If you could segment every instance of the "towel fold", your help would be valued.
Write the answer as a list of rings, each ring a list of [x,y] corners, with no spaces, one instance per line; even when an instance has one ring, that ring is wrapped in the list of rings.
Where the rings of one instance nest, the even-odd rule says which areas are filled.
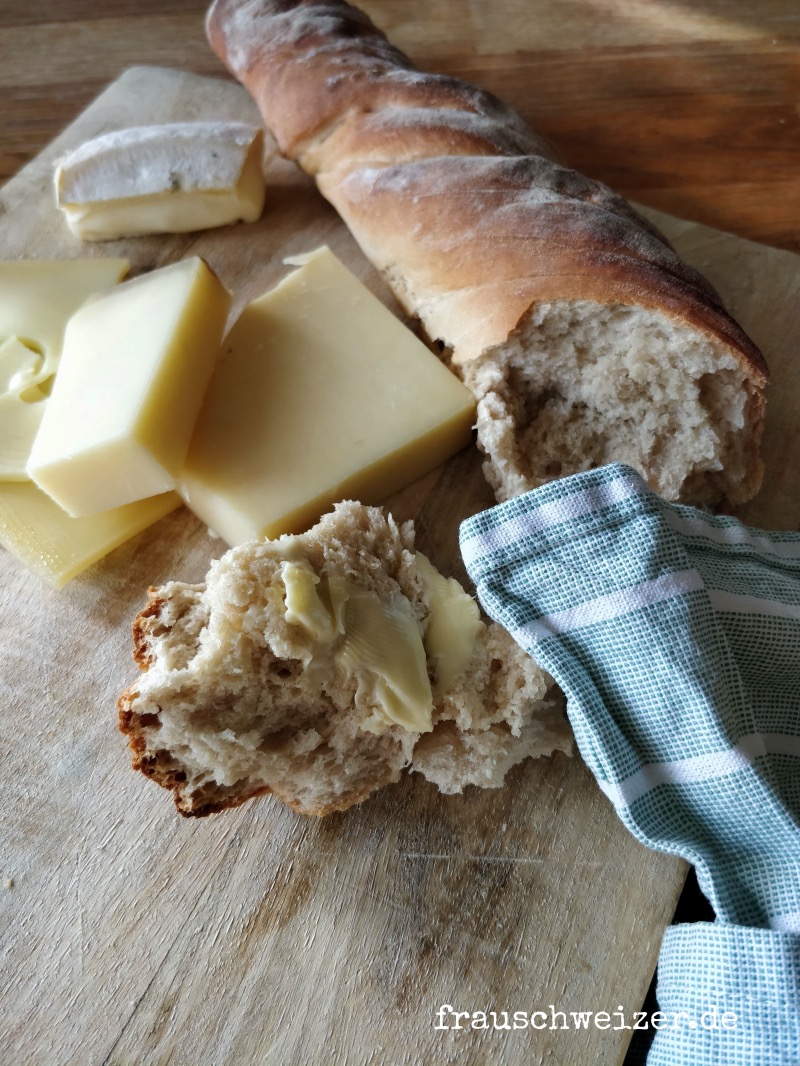
[[[660,1009],[694,1011],[705,994],[709,1009],[737,1014],[736,1027],[702,1027],[697,1009],[696,1028],[665,1028],[658,1031],[648,1061],[663,1066],[746,1063],[800,1064],[800,1009],[797,960],[800,929],[800,534],[754,531],[736,520],[665,502],[630,467],[615,464],[557,481],[474,516],[461,527],[461,552],[483,607],[554,677],[567,695],[567,710],[581,754],[626,826],[647,847],[682,856],[696,867],[699,883],[718,916],[714,926],[671,928],[658,969]],[[744,973],[758,976],[745,1011],[742,991],[729,980],[739,951]],[[760,997],[777,987],[782,1005],[770,1030]]]

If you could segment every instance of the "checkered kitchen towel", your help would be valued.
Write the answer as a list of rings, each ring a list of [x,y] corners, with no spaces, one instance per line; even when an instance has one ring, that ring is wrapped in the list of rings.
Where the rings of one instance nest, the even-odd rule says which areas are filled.
[[[627,827],[646,846],[682,856],[696,867],[699,881],[717,914],[717,922],[670,927],[659,960],[658,1002],[668,1019],[657,1032],[648,1061],[653,1066],[799,1065],[800,1059],[800,534],[753,531],[735,520],[664,502],[628,467],[616,464],[554,482],[475,516],[461,526],[461,551],[484,608],[553,676],[567,694],[568,712],[581,754]]]

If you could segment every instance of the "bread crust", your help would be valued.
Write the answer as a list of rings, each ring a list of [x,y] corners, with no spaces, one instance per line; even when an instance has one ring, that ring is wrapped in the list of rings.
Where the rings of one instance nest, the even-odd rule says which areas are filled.
[[[758,452],[764,406],[762,392],[770,376],[762,353],[728,314],[713,287],[677,255],[662,234],[610,188],[559,164],[552,148],[511,109],[489,93],[451,77],[419,72],[364,14],[342,0],[215,0],[207,17],[207,34],[214,50],[255,99],[282,152],[314,176],[321,192],[337,209],[369,259],[381,271],[406,311],[419,318],[430,340],[441,345],[453,368],[490,355],[521,328],[530,309],[549,301],[585,301],[653,310],[707,338],[713,348],[736,360],[747,392],[749,422],[741,429],[746,469],[731,472],[730,500],[741,500],[755,493],[762,475]],[[480,420],[477,439],[492,460]]]
[[[188,794],[183,790],[187,776],[170,752],[164,749],[154,749],[147,731],[158,725],[156,715],[137,713],[136,704],[140,694],[138,685],[134,683],[123,690],[117,700],[118,728],[128,739],[131,752],[131,766],[161,787],[172,792],[177,812],[185,817],[203,817],[237,807],[260,795],[273,794],[296,813],[320,817],[345,810],[367,799],[374,789],[354,790],[341,794],[337,802],[308,807],[297,803],[291,795],[267,786],[247,788],[234,793],[223,794],[215,782],[207,797],[197,793]],[[170,602],[160,589],[151,586],[148,590],[148,603],[135,617],[132,624],[133,658],[140,670],[146,673],[154,663],[156,655],[153,649],[153,632],[170,630],[176,623],[167,617]]]
[[[765,384],[769,374],[761,352],[728,315],[711,285],[676,255],[664,237],[609,188],[557,163],[551,148],[513,111],[491,94],[456,79],[415,70],[410,60],[391,44],[366,15],[341,0],[215,0],[206,24],[213,49],[254,97],[282,152],[316,177],[320,190],[338,210],[371,260],[383,271],[408,310],[419,315],[430,336],[451,348],[457,363],[505,341],[532,303],[555,298],[638,304],[665,310],[722,341],[732,349],[758,388]],[[433,313],[430,303],[447,309]]]

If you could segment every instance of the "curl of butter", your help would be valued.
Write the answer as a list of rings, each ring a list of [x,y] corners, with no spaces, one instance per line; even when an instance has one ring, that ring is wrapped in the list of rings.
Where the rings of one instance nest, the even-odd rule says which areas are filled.
[[[358,676],[360,685],[369,687],[377,705],[374,711],[361,725],[364,730],[379,734],[394,724],[413,732],[426,732],[432,729],[433,696],[427,672],[427,659],[419,624],[407,599],[398,595],[389,603],[383,602],[375,592],[362,588],[338,573],[321,579],[306,560],[285,560],[280,568],[285,590],[285,616],[288,622],[301,626],[317,644],[314,658],[326,657],[347,676]]]
[[[422,553],[416,552],[417,569],[425,584],[424,600],[429,611],[428,620],[423,639],[428,656],[434,664],[436,680],[434,690],[437,694],[450,690],[469,664],[477,638],[485,628],[477,602],[462,587],[456,579],[443,576]]]

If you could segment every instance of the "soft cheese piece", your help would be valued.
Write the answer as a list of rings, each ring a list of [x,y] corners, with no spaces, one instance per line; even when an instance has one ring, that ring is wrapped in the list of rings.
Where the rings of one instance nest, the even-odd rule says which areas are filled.
[[[125,258],[63,261],[20,260],[0,262],[0,481],[28,479],[26,464],[45,409],[53,377],[58,368],[66,325],[69,319],[91,295],[110,289],[118,283],[128,270],[128,262]]]
[[[326,246],[289,262],[299,267],[275,288],[246,307],[227,338],[199,418],[182,477],[182,494],[193,511],[232,546],[260,536],[272,537],[306,529],[336,501],[349,497],[375,503],[437,466],[469,442],[475,414],[474,398],[407,328],[342,265]]]
[[[3,480],[22,480],[28,478],[25,469],[33,441],[40,425],[43,408],[42,403],[47,397],[47,389],[39,382],[40,370],[45,357],[14,335],[0,345],[0,438],[2,442]]]
[[[68,323],[60,370],[28,463],[30,477],[72,516],[88,515],[168,491],[174,487],[219,350],[230,305],[230,295],[203,260],[193,257],[136,279],[87,304]]]
[[[61,160],[55,172],[56,199],[72,231],[83,240],[98,241],[155,233],[177,233],[216,227],[240,221],[255,221],[262,215],[265,193],[262,159],[264,150],[263,131],[255,126],[231,122],[202,122],[139,127],[112,132],[91,140]]]
[[[171,492],[83,518],[71,518],[45,494],[30,482],[0,482],[0,544],[43,580],[58,589],[102,557],[176,508],[182,502],[176,493]]]

